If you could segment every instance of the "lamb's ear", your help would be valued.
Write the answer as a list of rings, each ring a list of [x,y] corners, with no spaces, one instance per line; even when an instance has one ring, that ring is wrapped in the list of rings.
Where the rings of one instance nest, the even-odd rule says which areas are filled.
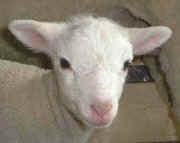
[[[164,43],[171,37],[172,33],[171,29],[167,27],[163,26],[154,26],[156,27],[142,28],[129,28],[128,31],[129,37],[131,42],[133,46],[133,51],[134,55],[141,55],[146,54],[150,52],[156,48],[160,46]]]
[[[42,52],[48,54],[50,54],[51,50],[53,50],[54,49],[50,49],[49,44],[53,38],[55,38],[58,32],[61,27],[60,24],[43,22],[39,22],[32,20],[15,20],[11,22],[8,27],[9,29],[15,37],[19,40],[25,45],[33,50],[33,51],[38,52]]]

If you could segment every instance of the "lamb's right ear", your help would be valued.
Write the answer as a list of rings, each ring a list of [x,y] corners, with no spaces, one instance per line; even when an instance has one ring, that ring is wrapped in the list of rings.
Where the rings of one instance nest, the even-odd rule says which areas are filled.
[[[61,25],[56,23],[40,22],[32,20],[14,20],[9,24],[8,28],[16,38],[22,42],[22,43],[36,52],[42,52],[48,54],[50,54],[52,49],[50,49],[49,44],[57,35],[59,30],[61,30]]]

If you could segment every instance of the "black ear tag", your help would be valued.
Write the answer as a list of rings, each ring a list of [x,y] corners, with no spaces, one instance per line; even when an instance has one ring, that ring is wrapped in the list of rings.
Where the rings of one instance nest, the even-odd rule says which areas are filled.
[[[126,81],[126,83],[143,83],[154,82],[154,80],[151,75],[148,67],[144,65],[131,65],[130,67],[129,65],[128,71],[128,75]]]

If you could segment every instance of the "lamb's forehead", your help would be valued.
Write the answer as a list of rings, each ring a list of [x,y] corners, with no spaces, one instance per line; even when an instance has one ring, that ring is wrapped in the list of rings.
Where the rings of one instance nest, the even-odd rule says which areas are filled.
[[[61,56],[63,56],[69,59],[72,65],[72,66],[79,67],[85,64],[89,66],[89,68],[93,67],[99,64],[111,64],[115,62],[121,63],[128,59],[132,59],[132,49],[131,45],[128,40],[128,36],[127,34],[122,27],[105,18],[98,18],[88,17],[86,18],[81,18],[72,20],[72,21],[67,29],[67,33],[64,34],[63,42],[63,46],[60,46],[60,52]],[[62,40],[61,42],[58,44],[62,44]]]

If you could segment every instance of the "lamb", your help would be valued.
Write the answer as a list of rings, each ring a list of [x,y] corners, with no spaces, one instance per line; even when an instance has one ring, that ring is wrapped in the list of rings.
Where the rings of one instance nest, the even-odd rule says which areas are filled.
[[[147,54],[167,41],[171,36],[172,32],[168,27],[160,26],[145,28],[129,28],[123,27],[113,21],[103,17],[85,16],[75,16],[68,21],[57,23],[43,22],[32,20],[14,20],[9,25],[9,29],[15,37],[23,43],[27,47],[36,52],[43,52],[52,60],[53,70],[46,70],[33,66],[2,60],[0,60],[0,127],[0,142],[12,143],[86,143],[89,137],[96,128],[101,128],[110,126],[118,111],[118,103],[120,99],[128,70],[128,67],[134,56],[139,55]]]

